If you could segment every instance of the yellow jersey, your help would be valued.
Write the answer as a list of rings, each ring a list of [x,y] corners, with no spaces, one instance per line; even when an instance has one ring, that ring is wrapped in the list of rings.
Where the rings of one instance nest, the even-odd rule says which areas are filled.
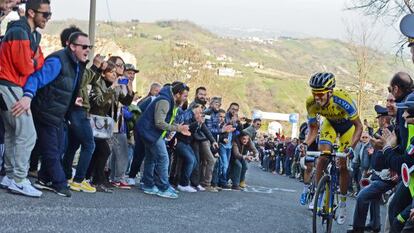
[[[316,104],[313,96],[310,96],[306,101],[306,107],[308,114],[308,122],[312,123],[316,122],[317,118],[317,114],[321,115],[330,122],[333,126],[339,124],[340,124],[354,120],[358,117],[358,113],[357,108],[355,102],[348,93],[340,89],[338,90],[333,90],[333,94],[328,103],[324,108]]]

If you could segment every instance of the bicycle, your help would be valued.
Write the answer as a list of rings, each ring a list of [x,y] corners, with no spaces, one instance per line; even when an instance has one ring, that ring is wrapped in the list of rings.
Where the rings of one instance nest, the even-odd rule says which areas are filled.
[[[306,152],[306,156],[313,157],[328,156],[328,162],[326,167],[324,170],[324,174],[318,184],[317,187],[314,200],[313,217],[313,223],[312,225],[313,233],[318,233],[318,216],[321,220],[321,229],[325,229],[325,232],[331,233],[333,220],[335,219],[335,214],[338,207],[339,200],[338,191],[338,169],[336,165],[336,157],[347,157],[347,153],[337,152],[337,147],[334,147],[333,151],[325,151],[321,152],[317,151],[310,151]]]

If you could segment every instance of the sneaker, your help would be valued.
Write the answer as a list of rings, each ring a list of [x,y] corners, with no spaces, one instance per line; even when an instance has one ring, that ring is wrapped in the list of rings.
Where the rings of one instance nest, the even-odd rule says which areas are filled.
[[[80,182],[80,191],[87,193],[94,193],[96,192],[96,188],[91,185],[88,181],[84,180],[83,180],[81,184]],[[75,183],[74,181],[73,183]]]
[[[117,188],[121,189],[125,189],[130,190],[131,188],[126,182],[122,181],[119,182],[111,181],[111,185]]]
[[[242,190],[240,186],[232,186],[232,190],[235,191],[241,191]]]
[[[28,176],[34,178],[38,178],[38,171],[34,170],[36,171],[28,171]]]
[[[169,186],[168,189],[173,192],[177,194],[180,192],[174,188],[175,187]]]
[[[305,205],[307,200],[307,192],[303,192],[301,195],[300,199],[300,203],[301,205]]]
[[[339,205],[339,207],[337,211],[338,211],[337,214],[338,218],[337,216],[337,222],[340,226],[341,225],[345,223],[346,215],[346,203],[344,202],[340,202]]]
[[[127,178],[126,181],[127,184],[131,186],[135,186],[136,184],[136,182],[134,178]]]
[[[215,188],[217,191],[222,191],[222,188],[219,186],[215,185],[211,187]]]
[[[309,210],[313,210],[314,208],[314,197],[310,202],[308,208]]]
[[[0,188],[4,189],[8,189],[12,182],[12,178],[11,180],[8,176],[4,176],[0,184]]]
[[[144,193],[151,195],[156,195],[159,191],[159,189],[155,186],[154,186],[150,188],[144,187],[143,188]]]
[[[207,186],[205,187],[204,187],[206,191],[211,192],[218,192],[218,190],[212,186]]]
[[[177,188],[179,191],[193,193],[197,192],[197,190],[189,185],[188,186],[184,186],[178,185]]]
[[[70,190],[80,192],[81,190],[81,183],[75,182],[71,182],[69,183],[68,181],[68,183]]]
[[[24,179],[24,180],[18,183],[13,180],[12,181],[9,187],[8,187],[11,192],[19,194],[22,194],[26,196],[35,197],[40,197],[42,194],[42,192],[33,187],[31,183],[28,179]]]
[[[50,182],[47,183],[40,180],[36,180],[38,181],[35,181],[34,185],[32,185],[38,189],[42,190],[46,190],[50,191],[55,192],[55,190],[52,186],[52,183]]]
[[[197,190],[201,192],[206,191],[206,189],[200,185],[199,184],[196,188]]]
[[[113,189],[112,188],[108,188],[108,187],[102,184],[101,185],[97,185],[96,187],[96,191],[99,192],[109,193],[113,193]]]
[[[54,189],[54,192],[60,196],[67,197],[71,197],[71,193],[69,188],[65,187],[64,188],[56,189]]]
[[[227,184],[223,185],[220,185],[221,189],[224,190],[231,190],[231,186]]]
[[[245,182],[246,181],[241,181],[239,185],[242,189],[246,188],[247,186]]]
[[[178,198],[178,195],[170,190],[170,189],[165,190],[167,191],[160,191],[156,193],[157,196],[167,198],[174,199]]]

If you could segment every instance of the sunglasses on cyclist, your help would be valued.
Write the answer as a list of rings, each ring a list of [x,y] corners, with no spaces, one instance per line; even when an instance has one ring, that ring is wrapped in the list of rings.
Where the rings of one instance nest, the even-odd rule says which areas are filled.
[[[320,91],[316,92],[312,92],[312,95],[315,97],[322,97],[327,93],[329,92],[327,91]]]
[[[76,46],[81,46],[83,50],[85,50],[89,48],[90,49],[91,49],[95,46],[91,45],[86,45],[74,43],[72,44]]]
[[[52,12],[44,12],[36,10],[32,10],[36,13],[42,14],[42,17],[46,19],[47,19],[52,16]]]

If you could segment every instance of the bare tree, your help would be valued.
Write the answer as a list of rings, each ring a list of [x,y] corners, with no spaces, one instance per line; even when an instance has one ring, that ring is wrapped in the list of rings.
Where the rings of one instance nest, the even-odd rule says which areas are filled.
[[[364,14],[369,16],[373,16],[378,19],[381,18],[387,18],[390,25],[398,21],[401,16],[410,13],[410,9],[406,6],[410,4],[409,1],[399,0],[352,0],[351,6],[346,7],[349,10],[361,10]]]
[[[374,49],[369,46],[373,44],[373,42],[378,40],[378,35],[373,32],[368,25],[361,24],[358,26],[347,26],[347,31],[348,39],[347,48],[350,53],[352,58],[354,62],[354,70],[352,75],[355,79],[354,86],[357,97],[357,101],[356,105],[362,117],[366,115],[370,112],[372,112],[371,106],[373,106],[373,98],[368,98],[373,95],[377,95],[374,91],[369,89],[369,83],[372,77],[370,75],[375,68],[378,64],[376,63],[377,57],[376,53]]]

